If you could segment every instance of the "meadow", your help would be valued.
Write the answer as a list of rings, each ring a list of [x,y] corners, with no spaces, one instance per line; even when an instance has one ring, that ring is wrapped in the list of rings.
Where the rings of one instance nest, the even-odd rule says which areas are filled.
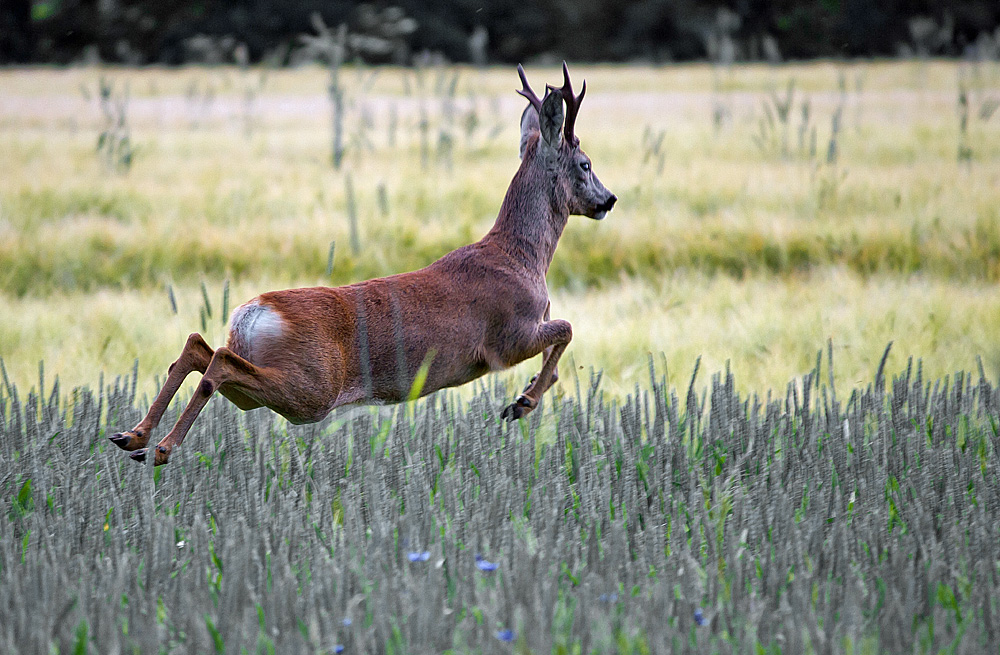
[[[604,370],[606,390],[625,393],[644,380],[646,355],[664,353],[671,382],[683,384],[700,355],[708,372],[730,363],[742,390],[780,388],[809,369],[817,351],[832,338],[839,374],[847,384],[869,380],[888,341],[895,342],[888,369],[896,372],[914,355],[936,376],[974,368],[979,355],[991,377],[1000,373],[996,283],[1000,275],[1000,117],[993,116],[1000,78],[998,65],[921,61],[767,66],[575,67],[573,73],[589,85],[578,131],[600,177],[622,200],[603,223],[574,217],[564,235],[549,275],[554,313],[576,326],[570,354],[579,368]],[[517,163],[517,120],[522,106],[513,69],[345,69],[344,158],[340,171],[331,166],[331,114],[326,97],[327,72],[319,68],[262,71],[233,68],[127,69],[0,70],[0,303],[0,355],[12,380],[25,388],[34,383],[41,360],[70,387],[128,371],[138,358],[141,392],[150,393],[190,332],[204,328],[210,343],[221,344],[226,312],[265,289],[339,283],[418,268],[489,229]],[[96,147],[101,132],[117,133],[100,109],[100,79],[105,79],[113,101],[126,97],[129,168]],[[555,68],[529,70],[532,79],[557,81]],[[533,361],[510,374],[519,380],[533,373]],[[965,90],[966,127],[960,125],[960,88]]]
[[[318,425],[292,426],[265,410],[243,413],[219,398],[211,402],[167,467],[138,466],[104,438],[137,422],[190,331],[219,345],[232,307],[266,289],[345,282],[417,268],[484,233],[492,223],[517,161],[518,80],[513,68],[344,69],[343,165],[333,167],[326,70],[217,69],[0,69],[0,650],[14,652],[759,653],[994,652],[1000,618],[1000,422],[1000,293],[1000,64],[912,61],[721,67],[572,67],[589,85],[576,129],[597,173],[620,201],[605,221],[571,218],[549,273],[554,315],[575,325],[559,382],[529,419],[508,425],[497,416],[539,361],[412,404],[339,410]],[[529,80],[559,81],[554,67],[528,70]]]
[[[1000,393],[984,376],[928,380],[916,362],[890,381],[880,372],[864,389],[838,389],[829,370],[829,353],[801,381],[766,397],[739,394],[731,374],[714,375],[707,390],[673,389],[651,364],[644,390],[619,401],[601,391],[598,377],[574,380],[573,392],[512,425],[498,417],[511,391],[496,378],[474,384],[471,397],[445,391],[413,405],[342,411],[318,424],[291,427],[264,409],[244,414],[228,403],[210,403],[168,466],[156,469],[129,461],[103,437],[136,421],[144,410],[132,375],[89,390],[21,396],[14,385],[0,385],[0,638],[3,652],[142,653],[899,653],[995,653],[1000,617],[1000,470]]]

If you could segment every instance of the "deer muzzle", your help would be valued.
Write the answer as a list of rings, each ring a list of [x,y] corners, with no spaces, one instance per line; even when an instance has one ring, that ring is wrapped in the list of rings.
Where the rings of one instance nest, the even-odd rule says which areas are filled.
[[[597,207],[593,218],[596,220],[601,220],[611,211],[617,200],[617,196],[613,194],[610,194],[609,198],[603,203]]]

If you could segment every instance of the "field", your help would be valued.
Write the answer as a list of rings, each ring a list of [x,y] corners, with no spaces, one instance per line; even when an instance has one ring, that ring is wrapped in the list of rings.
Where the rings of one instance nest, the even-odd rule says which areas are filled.
[[[468,401],[446,392],[412,406],[345,412],[314,426],[289,427],[264,410],[243,414],[227,403],[211,403],[167,468],[135,465],[102,437],[139,419],[134,377],[61,401],[59,392],[20,401],[13,387],[0,387],[0,645],[3,652],[396,653],[773,653],[996,652],[1000,606],[1000,440],[997,417],[1000,394],[985,378],[930,382],[916,366],[888,384],[882,377],[850,395],[829,386],[826,361],[786,394],[765,398],[740,396],[731,376],[714,376],[709,393],[676,392],[654,373],[645,391],[620,403],[607,399],[594,380],[517,425],[498,420],[508,389],[479,385]]]
[[[487,231],[517,165],[518,80],[513,69],[345,69],[344,158],[339,170],[331,164],[331,119],[325,70],[149,69],[29,69],[0,71],[0,541],[0,650],[96,652],[746,652],[996,652],[1000,607],[1000,496],[997,380],[1000,367],[1000,65],[916,61],[765,66],[572,67],[589,84],[576,132],[619,204],[603,222],[571,218],[549,273],[554,314],[575,326],[560,382],[530,419],[508,427],[496,416],[539,361],[415,404],[339,411],[318,426],[292,427],[264,410],[243,414],[220,399],[212,402],[167,468],[154,470],[128,461],[103,437],[135,423],[192,330],[219,346],[229,310],[267,288],[340,283],[414,269]],[[556,68],[528,69],[531,80],[558,81]]]
[[[1000,373],[1000,296],[1000,116],[982,117],[999,95],[1000,65],[928,62],[717,68],[702,66],[651,68],[574,67],[574,75],[589,82],[578,131],[602,181],[622,199],[605,222],[572,218],[549,271],[554,313],[576,326],[570,354],[578,367],[603,369],[605,389],[623,395],[645,380],[646,353],[665,354],[669,381],[683,386],[699,355],[706,371],[719,371],[729,362],[742,390],[778,388],[810,369],[816,353],[832,338],[838,374],[847,385],[870,380],[886,343],[895,342],[887,369],[898,372],[910,356],[921,357],[929,376],[975,369],[978,355],[991,378]],[[0,299],[6,309],[0,324],[0,353],[11,379],[24,388],[35,383],[40,360],[68,386],[93,385],[98,374],[122,375],[138,358],[140,391],[150,394],[190,332],[202,329],[203,283],[213,315],[205,320],[210,343],[222,341],[223,291],[229,281],[228,309],[264,290],[321,283],[334,284],[413,269],[483,234],[492,223],[517,161],[517,121],[522,103],[514,70],[345,70],[344,162],[340,172],[331,167],[331,121],[322,69],[266,72],[231,69],[129,70],[0,70]],[[97,91],[102,76],[112,84],[111,99],[124,97],[133,162],[125,174],[94,148],[105,126]],[[966,90],[968,119],[963,136],[958,115],[960,82]],[[520,384],[539,364],[530,361],[508,376]],[[531,79],[557,81],[556,69],[533,69]],[[779,118],[790,81],[795,85],[784,123]],[[833,118],[839,107],[839,131],[832,137]],[[831,140],[837,161],[827,162]]]

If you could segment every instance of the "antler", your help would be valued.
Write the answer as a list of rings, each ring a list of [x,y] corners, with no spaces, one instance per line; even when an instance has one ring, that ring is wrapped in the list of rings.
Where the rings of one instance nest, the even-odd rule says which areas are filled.
[[[586,92],[586,83],[585,79],[579,96],[574,96],[566,62],[564,60],[563,64],[564,84],[560,89],[547,85],[548,89],[560,91],[566,104],[566,114],[564,126],[564,136],[567,142],[574,146],[579,145],[579,139],[575,136],[574,131],[575,123],[579,108]]]
[[[580,144],[574,132],[576,118],[582,101],[586,92],[586,81],[584,81],[580,94],[575,97],[570,79],[566,62],[564,60],[563,64],[564,84],[560,89],[546,84],[546,98],[549,92],[556,91],[560,92],[566,104],[566,115],[564,125],[564,136],[567,142],[574,147]],[[523,86],[517,93],[528,99],[534,108],[541,114],[542,102],[528,84],[523,67],[519,64],[517,69]]]
[[[517,69],[523,86],[522,90],[517,91],[517,93],[528,99],[531,104],[540,115],[542,106],[542,102],[531,88],[527,81],[525,73],[522,66],[519,63]]]

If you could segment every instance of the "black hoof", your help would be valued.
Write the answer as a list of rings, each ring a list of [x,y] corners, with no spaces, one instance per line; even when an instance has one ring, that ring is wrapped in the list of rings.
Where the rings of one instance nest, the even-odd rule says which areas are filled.
[[[142,439],[144,432],[141,430],[132,430],[113,434],[109,438],[110,441],[120,448],[127,451],[133,451],[142,446]]]
[[[508,422],[512,422],[520,418],[522,414],[521,408],[514,404],[506,406],[501,414],[501,419]]]
[[[144,462],[147,454],[147,448],[143,448],[133,452],[128,456],[135,461]]]
[[[120,448],[126,449],[131,441],[131,435],[126,433],[117,433],[110,436],[109,439],[110,441]]]
[[[501,413],[501,418],[509,422],[512,422],[521,418],[531,411],[537,405],[528,398],[522,394],[518,396],[512,404],[507,406]]]

